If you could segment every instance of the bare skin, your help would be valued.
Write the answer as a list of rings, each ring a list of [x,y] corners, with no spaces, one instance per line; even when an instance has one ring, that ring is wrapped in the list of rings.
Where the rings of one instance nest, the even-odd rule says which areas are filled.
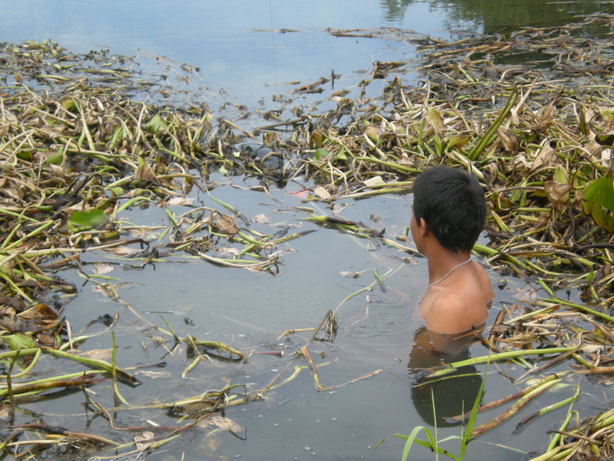
[[[486,272],[478,263],[472,261],[455,269],[444,279],[447,273],[456,266],[468,260],[471,256],[469,252],[453,252],[443,247],[432,233],[428,229],[427,224],[422,217],[419,224],[412,215],[411,228],[412,235],[419,251],[426,256],[428,261],[429,285],[441,281],[430,288],[422,300],[420,307],[420,314],[425,319],[427,328],[430,332],[438,334],[456,334],[463,333],[481,326],[485,321],[488,315],[488,310],[494,297],[494,293]]]

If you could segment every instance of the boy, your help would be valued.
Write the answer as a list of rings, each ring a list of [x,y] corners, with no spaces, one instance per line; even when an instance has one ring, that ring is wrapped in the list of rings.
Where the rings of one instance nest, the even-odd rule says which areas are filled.
[[[486,206],[482,188],[475,177],[456,169],[445,167],[434,167],[423,172],[415,181],[413,190],[414,198],[411,226],[411,232],[418,250],[428,258],[429,284],[419,300],[420,315],[425,319],[428,332],[443,334],[464,333],[485,323],[494,293],[484,269],[471,258],[471,251],[484,225],[486,213]]]

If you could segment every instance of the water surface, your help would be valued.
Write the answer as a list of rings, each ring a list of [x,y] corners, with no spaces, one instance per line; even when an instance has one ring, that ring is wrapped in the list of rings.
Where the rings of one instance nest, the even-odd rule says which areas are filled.
[[[377,274],[398,269],[385,283],[350,299],[338,309],[340,330],[334,342],[309,346],[318,363],[333,362],[320,368],[324,385],[338,385],[384,367],[382,374],[329,392],[317,392],[309,370],[303,370],[293,381],[266,395],[263,401],[228,410],[225,415],[246,428],[246,441],[221,431],[195,430],[151,455],[150,459],[255,459],[399,459],[402,443],[389,437],[396,432],[408,434],[415,425],[433,425],[424,416],[425,399],[412,392],[413,376],[408,369],[415,333],[423,326],[416,312],[416,302],[427,280],[424,259],[304,221],[305,213],[293,207],[309,206],[321,215],[333,213],[326,203],[304,203],[292,192],[314,185],[298,181],[283,189],[270,188],[270,195],[248,189],[259,184],[253,179],[212,176],[219,185],[210,194],[232,205],[249,218],[264,216],[261,230],[268,234],[282,228],[316,231],[284,245],[277,274],[222,268],[198,260],[150,265],[141,270],[129,270],[124,261],[102,254],[85,255],[83,270],[90,274],[96,262],[113,263],[119,295],[141,315],[161,326],[163,316],[179,335],[223,341],[245,351],[283,351],[283,358],[256,354],[245,364],[208,363],[194,369],[184,380],[178,377],[187,365],[185,348],[168,352],[132,314],[71,271],[60,274],[79,285],[79,295],[66,306],[65,314],[76,333],[100,315],[119,313],[121,319],[116,329],[121,367],[166,360],[165,378],[142,376],[143,386],[121,392],[133,404],[177,399],[220,388],[228,381],[245,384],[249,392],[261,388],[283,369],[286,376],[305,361],[292,355],[306,342],[309,332],[279,338],[284,329],[315,327],[330,309],[335,309],[345,297],[371,284]],[[170,2],[134,0],[101,2],[69,0],[59,2],[2,0],[0,4],[0,41],[44,40],[48,37],[77,52],[103,47],[115,54],[138,55],[145,68],[160,73],[174,73],[179,62],[200,68],[186,84],[195,103],[220,104],[225,100],[269,110],[281,104],[273,96],[291,90],[291,82],[309,82],[336,72],[338,89],[355,85],[376,61],[407,60],[409,69],[417,65],[414,44],[389,38],[335,37],[327,29],[363,29],[390,27],[411,30],[420,35],[451,39],[477,33],[510,33],[526,25],[543,27],[568,23],[590,14],[614,13],[614,6],[604,2],[466,1],[265,1],[259,0]],[[389,196],[338,203],[343,217],[365,223],[392,238],[403,235],[410,218],[411,196]],[[503,426],[472,444],[467,459],[523,459],[519,453],[494,445],[503,442],[513,448],[536,451],[546,443],[544,428],[537,424],[511,438],[513,427]],[[105,433],[108,422],[84,415],[78,392],[26,407],[45,416],[48,424],[64,424],[67,412],[92,433]],[[513,304],[534,289],[524,281],[510,277],[497,291],[490,322],[504,303]],[[162,208],[153,207],[126,212],[125,219],[145,225],[169,225]],[[486,380],[485,399],[491,400],[513,392],[508,380],[491,369]],[[117,423],[129,427],[150,418],[159,424],[177,423],[166,414],[121,413]],[[87,349],[110,348],[111,340],[108,334],[87,342]],[[209,195],[194,192],[198,203],[223,210]],[[459,426],[439,429],[439,438],[460,434]],[[555,392],[539,401],[543,406],[564,398]],[[430,452],[416,448],[414,459],[434,459]],[[588,26],[580,32],[598,35],[609,31]],[[565,410],[558,410],[550,428],[554,429]],[[487,353],[478,344],[469,351],[474,355]],[[369,449],[384,437],[387,441],[373,452]],[[154,231],[146,237],[155,242],[161,233]],[[494,283],[502,277],[493,271],[489,272]],[[106,397],[108,389],[94,389]],[[172,207],[179,214],[188,208]]]

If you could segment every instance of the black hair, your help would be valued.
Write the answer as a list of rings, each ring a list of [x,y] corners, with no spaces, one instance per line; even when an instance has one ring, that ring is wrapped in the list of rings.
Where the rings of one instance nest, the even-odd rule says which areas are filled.
[[[420,226],[420,218],[424,218],[428,229],[436,238],[443,247],[454,252],[463,251],[471,251],[483,228],[486,215],[486,206],[483,189],[474,175],[467,174],[463,171],[443,166],[431,168],[420,174],[414,183],[413,192],[414,197],[413,210],[416,222]]]

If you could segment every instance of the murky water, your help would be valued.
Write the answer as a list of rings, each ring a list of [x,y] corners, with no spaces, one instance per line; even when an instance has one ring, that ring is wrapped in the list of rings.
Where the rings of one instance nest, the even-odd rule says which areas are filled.
[[[201,71],[190,76],[190,82],[181,82],[191,93],[192,102],[218,102],[224,99],[251,106],[262,103],[269,109],[277,105],[272,97],[290,90],[288,83],[298,81],[308,83],[334,72],[339,75],[337,89],[351,87],[364,77],[363,70],[371,71],[373,61],[409,60],[411,69],[414,47],[404,42],[368,38],[334,37],[326,29],[354,29],[392,27],[440,38],[449,38],[460,33],[511,31],[522,26],[542,26],[572,22],[582,15],[614,12],[614,6],[608,2],[588,1],[571,2],[567,1],[538,2],[531,0],[502,1],[498,0],[390,0],[330,1],[237,0],[226,2],[211,0],[184,0],[171,4],[158,0],[136,0],[100,2],[73,0],[52,3],[40,0],[0,0],[0,41],[43,40],[49,37],[75,52],[86,52],[93,48],[109,48],[114,54],[138,55],[143,57],[147,67],[163,73],[169,63],[188,63]],[[604,33],[603,29],[588,26],[584,29],[587,34]]]
[[[161,326],[163,316],[179,336],[194,335],[200,339],[226,342],[243,351],[283,351],[284,357],[254,354],[248,364],[222,365],[214,362],[197,367],[184,380],[178,377],[187,365],[185,348],[174,350],[172,355],[156,344],[133,315],[88,284],[81,288],[79,297],[68,304],[65,314],[76,332],[98,315],[121,313],[116,331],[122,365],[167,361],[163,378],[142,377],[144,385],[121,391],[132,405],[195,395],[209,389],[223,387],[225,379],[246,384],[251,392],[266,385],[280,371],[284,380],[303,360],[292,356],[310,336],[309,332],[278,338],[285,329],[316,327],[328,310],[337,308],[345,297],[373,283],[375,270],[381,275],[397,269],[381,286],[376,286],[342,304],[338,311],[339,331],[334,343],[316,343],[309,347],[318,363],[324,363],[320,371],[324,387],[338,385],[383,368],[383,372],[370,379],[329,391],[317,392],[310,372],[304,369],[293,381],[267,394],[264,400],[225,412],[248,431],[245,442],[220,432],[206,438],[204,430],[184,437],[182,442],[160,451],[160,459],[180,459],[177,452],[185,452],[189,459],[223,459],[237,457],[247,459],[399,459],[401,441],[390,439],[371,453],[370,447],[397,432],[407,433],[416,424],[433,424],[429,417],[430,393],[412,392],[413,377],[408,369],[414,336],[422,325],[416,311],[416,297],[427,282],[424,261],[389,247],[375,247],[373,242],[303,221],[306,214],[293,207],[310,206],[320,213],[327,212],[324,204],[302,203],[287,190],[270,190],[270,196],[224,184],[210,192],[213,197],[233,205],[249,218],[264,216],[263,233],[286,226],[298,231],[311,229],[316,231],[282,246],[284,254],[277,275],[216,267],[205,262],[163,263],[140,270],[127,270],[124,262],[103,254],[87,254],[83,271],[91,275],[95,263],[120,263],[109,275],[122,280],[118,294],[144,317]],[[402,235],[410,216],[411,196],[388,196],[337,204],[346,207],[341,214],[348,219],[362,221],[392,238]],[[479,376],[451,396],[438,398],[441,416],[451,411],[446,400],[471,404],[479,386]],[[498,290],[497,301],[512,302],[529,288],[522,281],[511,279],[504,291]],[[124,216],[154,225],[167,222],[161,209],[153,207],[137,214],[134,210]],[[126,414],[123,425],[137,424],[145,417],[163,425],[174,422],[162,413],[144,411],[142,415]],[[38,412],[58,415],[58,424],[67,404],[65,398],[36,406]],[[537,446],[544,440],[530,432],[510,445],[514,447]],[[480,456],[503,456],[498,448],[475,444],[474,448]],[[485,394],[496,394],[502,378],[491,372]],[[88,342],[88,348],[110,348],[110,338],[106,335]],[[440,436],[458,434],[459,427],[440,428]],[[197,197],[203,206],[217,206],[207,195]],[[105,421],[95,421],[90,430],[105,432]],[[236,178],[233,185],[245,187],[256,183]],[[71,405],[77,412],[81,394],[75,394]],[[518,459],[518,453],[503,453],[504,459]],[[222,184],[228,182],[222,176],[211,178]],[[69,271],[62,276],[78,281]],[[482,354],[486,351],[478,346],[473,352]],[[186,210],[175,206],[176,214]],[[167,392],[170,380],[174,392]]]
[[[284,330],[316,327],[329,309],[335,309],[347,296],[371,284],[380,275],[396,269],[381,288],[379,284],[342,304],[338,312],[340,328],[335,342],[311,345],[312,354],[321,367],[323,386],[338,385],[383,368],[378,376],[326,392],[317,392],[310,371],[304,368],[295,379],[267,394],[264,400],[228,410],[225,414],[245,428],[242,440],[222,431],[200,428],[161,448],[151,459],[315,459],[399,459],[403,443],[390,437],[397,432],[407,434],[416,425],[429,424],[430,395],[412,391],[413,376],[407,371],[415,334],[422,325],[416,313],[416,301],[427,280],[424,261],[396,250],[310,223],[296,206],[310,206],[321,215],[331,212],[324,203],[304,203],[292,193],[307,185],[296,183],[266,194],[251,190],[253,179],[212,177],[219,185],[210,195],[232,205],[250,219],[258,216],[262,232],[273,233],[282,228],[316,231],[283,245],[277,274],[222,268],[200,261],[188,260],[150,265],[142,270],[129,270],[123,261],[104,254],[87,254],[82,261],[117,264],[109,275],[122,281],[117,286],[122,299],[150,321],[163,326],[162,316],[178,334],[226,342],[241,350],[257,352],[247,364],[222,364],[216,361],[200,365],[183,379],[179,378],[187,363],[184,348],[167,352],[131,313],[70,271],[60,275],[80,285],[79,296],[68,304],[64,313],[76,333],[99,315],[121,313],[116,331],[121,366],[167,361],[160,375],[140,375],[144,385],[121,391],[131,404],[145,404],[157,399],[168,401],[223,387],[227,380],[245,384],[250,391],[264,387],[279,371],[284,378],[305,361],[293,356],[311,333],[301,333],[279,338]],[[18,2],[0,1],[0,42],[51,38],[76,52],[104,46],[113,52],[149,58],[149,65],[163,70],[167,62],[185,62],[202,69],[189,84],[194,96],[208,103],[229,100],[254,107],[271,108],[277,104],[272,95],[287,92],[291,81],[310,82],[334,72],[340,75],[337,86],[348,87],[356,83],[375,60],[414,60],[412,45],[390,39],[333,37],[325,28],[342,29],[396,27],[444,38],[468,31],[504,32],[523,25],[561,24],[574,19],[574,15],[614,11],[614,6],[604,2],[466,1],[341,1],[329,2],[237,1],[231,2],[197,1],[168,2],[131,0],[120,2],[49,2],[26,0]],[[389,196],[337,203],[346,219],[360,221],[394,239],[409,225],[411,196]],[[525,430],[511,438],[512,427],[506,425],[471,444],[467,459],[521,459],[523,455],[495,444],[528,451],[544,447],[545,430]],[[83,414],[81,393],[63,395],[25,408],[44,416],[47,424],[62,424],[69,413],[93,433],[106,433],[109,422]],[[502,304],[526,298],[533,289],[523,281],[509,277],[504,288],[497,288],[493,318]],[[161,207],[125,212],[126,219],[144,225],[168,225],[168,220]],[[119,414],[117,424],[130,427],[150,418],[160,425],[177,422],[168,415],[146,412]],[[492,399],[514,391],[508,380],[491,370],[486,380],[485,398]],[[465,382],[451,400],[471,405],[479,378]],[[88,341],[88,349],[111,347],[109,334]],[[209,195],[195,193],[200,205],[221,208]],[[460,434],[459,426],[439,428],[439,438]],[[414,459],[434,459],[431,453],[416,446]],[[586,403],[602,391],[585,384]],[[539,400],[543,406],[565,398],[554,393]],[[107,384],[93,389],[103,395],[108,394]],[[473,346],[471,354],[485,354],[481,346]],[[283,357],[258,354],[282,350]],[[383,438],[387,441],[372,452],[371,448]],[[90,274],[94,266],[85,263],[83,270]],[[153,231],[146,238],[155,240],[160,234]],[[587,28],[587,35],[604,32]],[[176,206],[173,211],[180,213],[188,209]],[[440,400],[442,415],[448,406]],[[447,447],[456,452],[454,440]],[[492,272],[493,282],[501,277]]]

